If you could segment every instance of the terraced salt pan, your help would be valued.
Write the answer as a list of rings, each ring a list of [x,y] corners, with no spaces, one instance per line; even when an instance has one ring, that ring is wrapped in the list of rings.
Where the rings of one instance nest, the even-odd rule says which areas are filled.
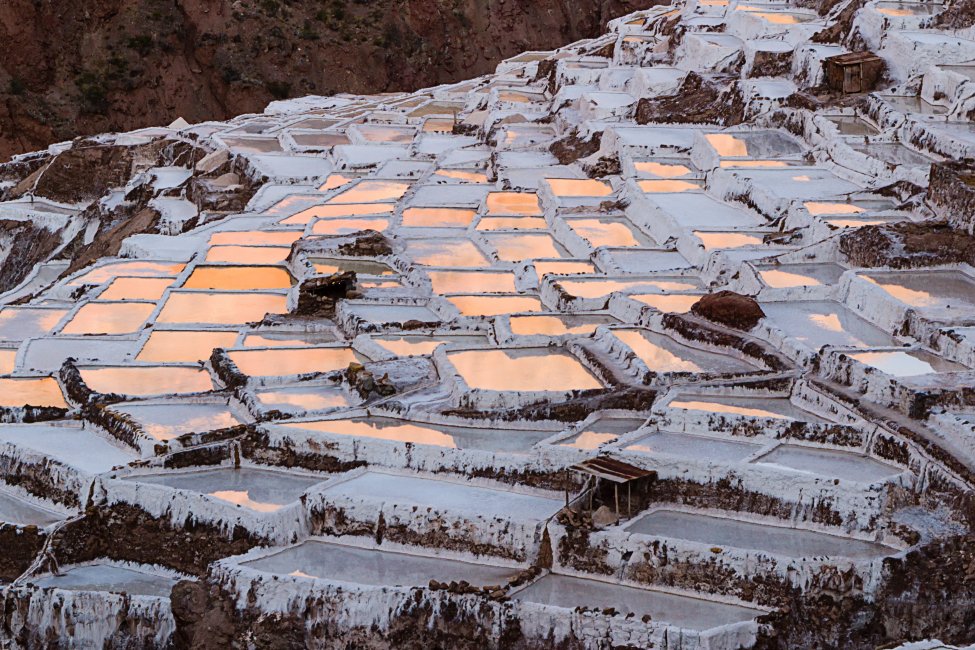
[[[375,499],[403,505],[413,504],[419,507],[474,513],[487,517],[526,521],[542,521],[557,512],[563,504],[560,499],[529,495],[503,490],[410,476],[388,474],[372,471],[367,471],[348,480],[329,485],[324,491],[326,495],[346,496],[355,499]]]
[[[894,377],[908,377],[947,372],[962,372],[968,370],[964,366],[946,360],[942,358],[924,351],[878,351],[876,352],[865,352],[849,355],[854,359]]]
[[[0,522],[24,525],[32,525],[43,527],[64,519],[64,515],[46,509],[18,496],[0,489]]]
[[[739,622],[749,621],[764,613],[760,610],[713,601],[704,600],[660,591],[642,589],[600,581],[553,574],[549,574],[512,596],[518,600],[572,609],[582,606],[598,609],[613,608],[622,615],[633,613],[638,617],[649,614],[654,621],[670,624],[684,629],[703,630]]]
[[[243,423],[226,404],[191,403],[181,402],[137,403],[113,404],[109,410],[126,414],[140,424],[147,435],[161,441],[167,441],[188,433],[201,433],[233,427]]]
[[[136,358],[143,362],[153,362],[174,363],[207,361],[215,348],[232,348],[238,337],[238,332],[229,330],[207,331],[175,330],[171,331],[154,329]]]
[[[433,292],[439,294],[470,293],[516,293],[515,276],[512,272],[501,271],[497,272],[481,271],[429,271],[427,274],[431,281]]]
[[[490,262],[473,242],[467,239],[455,239],[427,240],[417,239],[406,242],[406,254],[418,264],[426,266],[435,266],[453,268],[477,268],[490,266]]]
[[[965,311],[975,313],[975,282],[968,276],[958,271],[919,271],[917,272],[859,273],[860,276],[878,285],[894,298],[913,307]]]
[[[562,257],[567,256],[567,251],[548,234],[490,233],[484,236],[495,249],[500,260],[508,262],[519,262],[533,259]]]
[[[530,296],[475,295],[450,296],[447,300],[458,309],[462,316],[476,316],[491,317],[506,314],[544,311],[543,305],[538,298]]]
[[[436,227],[466,228],[470,225],[476,215],[474,210],[455,208],[409,208],[403,211],[402,222],[403,227],[431,228]]]
[[[866,483],[870,483],[887,480],[905,471],[904,469],[884,463],[869,457],[848,452],[786,444],[779,447],[752,462],[793,472]]]
[[[346,302],[344,306],[345,311],[371,323],[405,323],[409,321],[417,321],[426,323],[437,322],[441,320],[437,314],[427,307],[420,305],[397,304],[359,303]]]
[[[629,280],[625,279],[606,278],[593,279],[585,278],[575,279],[558,279],[558,284],[570,295],[580,298],[601,298],[615,292],[634,293],[652,293],[676,291],[691,291],[702,288],[695,278],[680,279],[676,278],[642,279]]]
[[[682,393],[667,404],[667,408],[709,412],[721,414],[761,418],[786,419],[808,422],[822,422],[819,417],[797,407],[788,399],[772,397],[766,398],[740,397],[733,397],[687,394]]]
[[[163,474],[126,476],[123,480],[158,485],[200,493],[228,503],[259,512],[274,512],[294,502],[312,486],[324,481],[326,477],[320,477],[250,468],[232,468],[222,467],[190,472],[170,472]]]
[[[517,573],[517,569],[470,563],[442,558],[420,556],[383,550],[365,549],[311,539],[299,545],[260,559],[244,562],[243,565],[261,571],[277,574],[319,578],[336,581],[376,586],[427,586],[431,580],[446,581],[464,581],[476,585],[503,585]]]
[[[31,582],[42,588],[54,588],[75,591],[93,591],[119,593],[125,593],[131,596],[151,596],[168,598],[177,581],[175,578],[101,563],[95,563],[62,569],[60,575],[50,575],[32,578]]]
[[[98,301],[117,301],[136,300],[155,301],[162,298],[167,288],[171,286],[172,280],[168,278],[136,278],[118,277],[111,282],[106,290],[97,296]]]
[[[535,259],[532,263],[537,275],[540,279],[546,275],[552,274],[557,275],[588,274],[597,272],[595,266],[591,263],[587,261],[575,260],[541,260]]]
[[[37,336],[49,333],[69,311],[65,309],[15,307],[7,306],[0,310],[0,340],[16,342],[21,341],[31,336]]]
[[[63,334],[125,334],[139,331],[156,307],[155,303],[132,303],[89,303],[82,306],[65,326],[61,330]]]
[[[597,389],[603,386],[575,357],[562,352],[533,349],[510,349],[506,350],[472,350],[447,353],[447,357],[469,388],[494,391],[563,391]]]
[[[538,315],[512,316],[510,320],[510,326],[513,334],[523,336],[539,335],[552,336],[560,336],[569,334],[588,335],[593,333],[599,326],[614,324],[620,322],[611,316],[595,314],[566,315],[562,314],[540,314]]]
[[[787,335],[815,350],[827,345],[846,347],[897,347],[898,343],[893,337],[858,316],[842,304],[833,302],[790,302],[786,303],[765,303],[761,305],[768,321]]]
[[[604,246],[618,247],[635,246],[654,246],[655,242],[649,237],[638,230],[629,222],[621,219],[605,218],[575,218],[565,220],[571,229],[582,238],[589,242],[593,248]]]
[[[80,426],[74,422],[63,422],[56,425],[52,423],[36,424],[0,424],[0,443],[8,443],[34,451],[82,471],[94,474],[106,472],[117,466],[121,466],[138,459],[136,452],[116,441]]]
[[[713,516],[699,513],[665,510],[656,510],[640,517],[626,527],[628,532],[678,539],[721,547],[731,547],[746,550],[753,550],[791,557],[839,557],[859,559],[868,559],[882,557],[893,554],[897,550],[877,543],[826,534],[820,532]]]
[[[653,372],[688,372],[695,373],[706,372],[729,373],[752,372],[758,370],[755,366],[730,356],[697,349],[680,343],[668,337],[648,330],[628,329],[615,329],[612,334],[625,344]]]
[[[767,267],[758,267],[760,279],[768,286],[774,288],[788,288],[808,286],[835,285],[846,270],[837,264],[821,263],[823,264],[785,264]]]
[[[99,285],[120,276],[129,277],[175,277],[183,271],[184,265],[179,263],[163,262],[133,261],[123,260],[100,265],[80,275],[73,278],[68,282],[68,286],[79,286],[87,284]]]
[[[287,298],[284,294],[251,292],[245,293],[172,292],[156,319],[156,323],[228,325],[261,321],[267,313],[277,314],[287,313]]]
[[[27,405],[41,407],[69,408],[57,380],[50,377],[13,378],[6,378],[0,377],[0,406],[9,407],[22,407]]]
[[[600,417],[579,433],[562,441],[559,445],[585,450],[595,450],[601,445],[612,441],[623,435],[639,428],[644,424],[645,420],[641,418],[628,418]]]
[[[228,291],[252,291],[268,289],[287,289],[291,287],[292,281],[290,274],[284,268],[269,266],[197,266],[183,285],[184,289],[206,289]]]
[[[282,376],[321,372],[328,372],[346,368],[351,363],[360,361],[359,357],[349,347],[329,347],[327,348],[279,348],[236,350],[228,351],[228,356],[242,373],[251,376]]]
[[[352,403],[348,396],[337,387],[325,385],[321,386],[303,384],[295,386],[276,387],[272,389],[257,391],[254,396],[263,408],[270,409],[275,409],[291,413],[302,413],[309,411],[349,407]]]
[[[176,366],[134,366],[88,367],[80,369],[82,379],[89,388],[97,393],[126,395],[135,397],[203,392],[214,390],[210,375],[204,370],[198,367]]]
[[[757,453],[764,445],[741,441],[716,438],[691,434],[660,431],[652,433],[628,445],[625,449],[629,451],[651,454],[662,454],[698,460],[706,460],[722,463],[737,463]]]
[[[293,429],[321,432],[338,436],[349,436],[461,449],[477,449],[496,452],[525,453],[542,440],[551,436],[553,431],[524,430],[451,426],[378,417],[353,418],[284,423],[282,426]]]
[[[663,193],[651,195],[650,201],[682,227],[691,229],[696,228],[706,229],[727,228],[745,228],[763,225],[765,221],[756,214],[716,200],[705,194],[689,192],[683,193]]]

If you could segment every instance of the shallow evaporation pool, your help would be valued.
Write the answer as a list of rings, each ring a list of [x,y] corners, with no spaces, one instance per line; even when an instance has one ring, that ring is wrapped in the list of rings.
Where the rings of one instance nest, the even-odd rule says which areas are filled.
[[[287,270],[281,267],[271,266],[202,266],[196,267],[183,285],[183,289],[201,289],[231,291],[249,291],[273,289],[289,289],[292,285],[293,281]]]
[[[249,376],[262,377],[296,375],[323,372],[329,372],[347,368],[352,363],[358,363],[362,361],[351,348],[342,347],[292,348],[276,347],[278,348],[235,350],[228,351],[228,356],[241,372]]]
[[[545,310],[538,297],[518,295],[456,295],[448,297],[448,301],[459,310],[461,316],[470,317],[492,317],[507,314],[534,312],[539,312]]]
[[[422,129],[424,133],[429,133],[448,134],[452,133],[453,129],[456,125],[454,119],[448,118],[429,118],[424,121]]]
[[[788,444],[784,444],[777,447],[768,453],[751,462],[796,473],[815,475],[833,479],[840,479],[864,483],[873,483],[887,480],[904,472],[902,468],[885,463],[865,455],[850,452]]]
[[[209,240],[209,246],[258,246],[265,245],[290,246],[304,235],[302,230],[258,230],[254,231],[222,231],[213,233]]]
[[[661,454],[697,460],[704,460],[723,463],[737,463],[753,455],[762,449],[763,445],[743,441],[677,432],[658,431],[641,438],[626,447],[626,451],[650,454]]]
[[[669,163],[654,161],[636,161],[634,165],[635,170],[639,173],[662,179],[668,179],[681,178],[693,175],[694,173],[689,164],[679,163]]]
[[[62,318],[68,313],[68,309],[55,309],[8,306],[0,309],[0,340],[18,342],[28,338],[50,333]]]
[[[526,453],[542,440],[552,435],[553,431],[502,429],[495,427],[485,428],[453,426],[380,417],[368,417],[295,422],[281,425],[291,429],[312,431],[337,436],[341,436],[462,449],[476,449],[495,452],[516,453]]]
[[[418,356],[424,356],[432,354],[435,349],[444,344],[464,342],[469,343],[473,341],[486,342],[486,338],[466,335],[454,336],[417,336],[381,337],[373,337],[372,341],[385,350],[399,357]]]
[[[121,367],[111,366],[109,367],[86,367],[80,369],[82,379],[89,388],[97,393],[126,395],[135,397],[206,392],[214,389],[210,374],[198,366],[133,366]]]
[[[61,330],[62,334],[108,335],[133,333],[141,330],[144,324],[156,307],[156,303],[126,302],[117,302],[113,303],[90,303],[84,304]]]
[[[395,204],[383,203],[365,204],[317,205],[282,220],[279,224],[288,225],[306,225],[316,219],[362,217],[392,214]]]
[[[597,449],[602,445],[613,441],[624,435],[640,428],[645,422],[644,418],[610,417],[603,416],[572,437],[559,443],[559,446],[563,446],[590,451]]]
[[[414,476],[390,474],[369,470],[348,480],[334,483],[323,490],[326,495],[341,495],[355,498],[378,499],[389,502],[395,499],[397,504],[414,505],[425,508],[442,509],[478,514],[484,517],[526,521],[542,521],[559,511],[563,504],[562,499],[521,493],[507,490]]]
[[[867,213],[867,208],[853,203],[843,202],[835,202],[807,201],[802,204],[812,216],[848,216],[861,215]]]
[[[479,219],[476,230],[480,232],[485,232],[509,230],[546,230],[549,226],[543,217],[496,217],[486,216]]]
[[[613,335],[629,347],[651,372],[661,373],[674,372],[705,373],[709,372],[720,373],[743,373],[754,372],[758,370],[756,366],[728,355],[697,349],[681,343],[667,336],[647,330],[633,329],[613,329]]]
[[[486,201],[487,214],[494,216],[516,215],[521,216],[541,216],[543,213],[536,193],[502,192],[493,192],[488,194]]]
[[[365,140],[372,143],[404,144],[411,143],[416,135],[416,129],[411,127],[392,126],[373,124],[360,124],[353,127],[358,134]]]
[[[136,358],[138,361],[170,363],[207,361],[215,348],[228,348],[234,345],[238,337],[237,331],[183,330],[153,330]]]
[[[17,349],[0,349],[0,376],[10,374],[14,371],[16,365]]]
[[[510,317],[510,326],[513,334],[521,336],[530,336],[534,335],[551,336],[574,335],[591,335],[600,326],[618,324],[618,320],[610,315],[594,314],[541,314],[537,315],[515,316]]]
[[[860,273],[859,276],[878,285],[894,298],[913,307],[927,308],[975,310],[975,280],[960,271],[908,271],[910,272],[868,273]]]
[[[225,143],[229,148],[237,152],[248,153],[282,153],[283,149],[279,140],[275,137],[233,137],[221,136]]]
[[[900,143],[877,143],[854,143],[850,145],[853,149],[869,156],[894,165],[903,165],[909,167],[920,167],[932,164],[934,159],[911,149]]]
[[[651,238],[640,231],[627,220],[616,218],[595,218],[580,218],[566,219],[566,222],[575,233],[590,243],[593,248],[604,246],[618,247],[637,246],[652,246],[657,245]]]
[[[242,563],[246,567],[273,574],[295,576],[374,586],[388,586],[416,587],[428,585],[431,580],[466,582],[477,585],[504,585],[517,574],[519,569],[471,563],[437,557],[428,557],[383,550],[357,548],[312,539],[272,555]]]
[[[409,321],[416,321],[424,323],[440,323],[441,317],[424,305],[369,303],[352,303],[346,302],[345,307],[346,311],[369,323],[380,323],[384,324],[397,323],[405,323]]]
[[[666,406],[671,409],[706,412],[721,415],[736,415],[748,417],[792,420],[817,423],[825,420],[796,406],[786,397],[733,397],[706,395],[680,394]]]
[[[431,281],[433,292],[441,295],[459,293],[516,293],[515,274],[507,271],[436,271],[430,270],[427,274]]]
[[[189,433],[202,433],[239,426],[243,423],[225,403],[198,403],[170,401],[155,403],[127,403],[115,404],[109,407],[110,411],[122,413],[130,417],[138,423],[148,436],[160,441],[167,441]]]
[[[0,482],[0,522],[11,524],[26,525],[32,525],[40,527],[44,527],[67,518],[67,516],[50,510],[2,489],[3,484]]]
[[[280,314],[287,313],[287,295],[275,293],[245,292],[223,293],[196,291],[188,292],[171,292],[165,304],[156,319],[156,323],[184,324],[232,325],[260,321],[268,314]]]
[[[602,385],[590,371],[574,356],[555,350],[527,348],[522,349],[474,350],[451,352],[446,356],[469,388],[476,390],[503,391],[564,391],[601,389]]]
[[[479,184],[483,184],[488,182],[488,176],[481,172],[455,169],[439,169],[435,172],[435,176],[439,176],[468,183]]]
[[[248,348],[265,347],[269,348],[278,347],[311,347],[336,342],[336,336],[330,332],[281,331],[273,330],[261,330],[255,333],[248,333],[243,340],[242,345]]]
[[[29,449],[86,473],[97,474],[105,472],[119,466],[123,466],[140,458],[135,451],[107,435],[103,436],[93,430],[85,429],[78,421],[58,421],[33,424],[0,424],[0,443],[9,443],[22,448]]]
[[[389,228],[389,218],[358,218],[346,219],[336,218],[334,219],[320,219],[315,222],[313,226],[310,234],[315,235],[327,235],[331,236],[340,235],[345,235],[367,230],[373,230],[381,233]]]
[[[749,156],[749,151],[747,143],[743,138],[730,134],[716,133],[706,134],[705,138],[714,149],[720,157],[736,157],[743,158]]]
[[[693,181],[674,179],[651,179],[638,181],[639,188],[645,193],[679,193],[695,191],[701,191],[703,188],[703,183],[697,181]]]
[[[552,236],[546,233],[489,233],[484,236],[497,252],[499,259],[506,262],[519,262],[539,258],[567,257],[568,253],[558,244]]]
[[[185,265],[181,263],[165,262],[125,261],[118,261],[99,266],[69,281],[66,286],[76,287],[87,284],[94,285],[99,285],[120,276],[131,277],[175,277],[183,271]]]
[[[896,2],[884,1],[875,3],[876,10],[883,15],[894,17],[933,16],[939,13],[945,8],[943,4],[931,2]]]
[[[836,228],[860,228],[866,226],[880,225],[902,221],[904,217],[866,217],[862,218],[826,218],[824,222]]]
[[[473,210],[461,208],[436,208],[412,207],[403,211],[402,220],[402,227],[433,228],[467,228],[472,222],[477,213]]]
[[[765,245],[765,233],[757,232],[727,231],[700,231],[696,230],[692,233],[700,239],[706,251],[732,249],[753,246],[761,246]]]
[[[330,205],[339,204],[356,204],[398,201],[409,191],[411,184],[402,182],[387,180],[364,180],[326,202]]]
[[[766,285],[772,288],[789,288],[811,286],[834,285],[838,283],[846,269],[837,264],[829,263],[813,263],[809,264],[785,264],[766,267],[758,267],[759,276]]]
[[[850,116],[836,115],[834,116],[826,116],[826,119],[836,125],[840,135],[849,136],[873,136],[879,134],[879,130],[875,126],[859,117],[855,116]]]
[[[294,414],[299,414],[309,411],[346,408],[353,405],[352,401],[341,388],[333,385],[316,385],[303,382],[299,385],[285,386],[277,386],[255,392],[255,397],[262,407],[266,409],[272,409]]]
[[[966,367],[922,350],[916,351],[882,351],[857,353],[849,355],[854,359],[894,377],[908,377],[925,375],[937,373],[964,372],[968,370]]]
[[[178,579],[171,577],[126,567],[124,568],[105,563],[96,563],[61,569],[58,575],[48,575],[32,578],[31,582],[38,587],[46,589],[52,588],[73,591],[82,591],[124,593],[130,596],[150,596],[168,599]]]
[[[238,506],[263,513],[274,512],[294,502],[312,486],[321,483],[326,477],[313,476],[245,467],[241,468],[221,467],[188,472],[170,472],[155,474],[125,476],[123,480],[140,483],[158,485],[202,494]]]
[[[490,261],[471,240],[459,238],[453,239],[418,239],[406,241],[406,255],[413,259],[416,263],[425,266],[432,266],[452,268],[481,268],[490,266]]]
[[[591,262],[582,260],[557,260],[549,259],[547,260],[535,259],[532,264],[539,279],[547,275],[583,275],[596,273],[596,268]]]
[[[27,406],[61,408],[69,408],[57,380],[51,377],[40,377],[8,378],[0,377],[0,407],[22,407]]]
[[[656,280],[641,279],[635,280],[607,279],[587,279],[571,280],[559,279],[558,283],[566,293],[579,298],[593,299],[605,297],[614,292],[632,293],[637,292],[646,293],[676,291],[691,291],[701,289],[700,284],[694,278],[680,279],[662,279]]]
[[[659,591],[639,588],[589,579],[550,574],[511,596],[517,600],[570,609],[585,607],[597,609],[613,608],[622,615],[633,614],[638,617],[649,614],[654,621],[665,623],[681,628],[701,631],[721,626],[750,621],[765,612],[756,609]]]
[[[760,523],[698,513],[661,509],[641,516],[626,527],[628,532],[655,536],[670,539],[677,539],[714,546],[753,550],[792,558],[827,557],[840,557],[854,559],[870,559],[888,556],[897,553],[896,549],[873,542],[764,522]]]
[[[109,285],[97,298],[98,301],[155,301],[161,299],[166,291],[171,285],[173,281],[169,278],[140,278],[116,277]]]
[[[816,350],[826,345],[860,348],[865,347],[898,347],[898,343],[892,336],[858,316],[842,304],[835,302],[793,302],[779,303],[761,304],[767,321],[796,340]]]
[[[748,12],[763,19],[771,24],[780,25],[796,25],[813,20],[817,16],[810,14],[781,11],[762,11],[760,7],[745,5],[738,5],[735,10]]]
[[[395,270],[388,265],[380,262],[368,260],[338,259],[329,258],[308,258],[318,275],[331,275],[346,272],[354,272],[359,275],[378,276],[388,276],[395,275]]]
[[[701,294],[629,294],[630,298],[647,305],[659,311],[666,313],[687,313],[704,296]]]
[[[598,197],[605,197],[613,194],[613,188],[608,182],[592,179],[546,178],[544,181],[555,196],[565,198]]]
[[[357,180],[357,177],[338,173],[334,173],[329,175],[326,179],[317,189],[321,192],[326,192],[343,187],[353,181]]]

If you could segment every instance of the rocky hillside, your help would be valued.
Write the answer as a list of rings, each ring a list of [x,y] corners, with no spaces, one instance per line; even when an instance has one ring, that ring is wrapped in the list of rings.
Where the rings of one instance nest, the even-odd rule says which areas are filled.
[[[194,123],[260,110],[272,99],[311,94],[366,93],[411,89],[472,77],[492,71],[499,60],[525,50],[550,48],[600,33],[607,19],[657,3],[652,0],[92,0],[42,2],[34,0],[6,0],[0,4],[0,159],[80,135],[166,124],[181,116]]]

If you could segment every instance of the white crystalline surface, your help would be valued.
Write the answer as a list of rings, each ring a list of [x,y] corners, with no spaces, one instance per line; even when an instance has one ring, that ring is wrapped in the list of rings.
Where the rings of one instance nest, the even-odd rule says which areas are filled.
[[[10,588],[31,601],[6,618],[46,641],[80,630],[84,647],[139,646],[132,630],[149,625],[158,648],[174,645],[170,611],[117,593],[169,595],[170,574],[116,563],[146,552],[139,562],[192,572],[258,621],[298,620],[336,635],[335,644],[381,646],[403,612],[423,612],[431,631],[484,626],[500,648],[506,623],[516,620],[527,645],[729,650],[756,644],[759,614],[782,606],[777,593],[809,600],[769,625],[817,626],[816,603],[884,597],[886,559],[967,529],[963,507],[975,486],[975,279],[969,254],[971,183],[952,179],[933,195],[946,161],[975,161],[972,27],[943,32],[936,17],[958,4],[675,1],[614,20],[595,38],[502,61],[492,75],[410,92],[299,98],[272,103],[263,114],[78,140],[0,167],[0,221],[48,228],[60,246],[0,297],[0,541],[15,540],[5,573],[31,572]],[[138,147],[129,176],[97,197],[72,204],[46,198],[46,166],[69,146]],[[92,524],[112,527],[92,563],[56,572]],[[828,56],[873,51],[886,66],[874,89],[834,87],[872,82],[869,62],[835,69]],[[959,635],[958,615],[947,602],[945,614],[889,634]],[[160,219],[115,243],[106,236],[145,207]],[[16,264],[10,232],[0,227],[0,270]],[[500,587],[501,594],[469,593],[450,581]],[[55,597],[30,585],[99,592]],[[887,646],[900,637],[860,639],[855,646]],[[33,565],[19,551],[43,544]],[[954,574],[931,579],[954,590]]]

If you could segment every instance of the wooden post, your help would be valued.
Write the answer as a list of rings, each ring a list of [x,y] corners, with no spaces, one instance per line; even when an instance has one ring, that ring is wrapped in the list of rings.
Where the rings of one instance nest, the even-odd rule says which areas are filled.
[[[615,501],[615,507],[618,520],[620,517],[619,500],[619,496],[618,483],[614,483]]]

